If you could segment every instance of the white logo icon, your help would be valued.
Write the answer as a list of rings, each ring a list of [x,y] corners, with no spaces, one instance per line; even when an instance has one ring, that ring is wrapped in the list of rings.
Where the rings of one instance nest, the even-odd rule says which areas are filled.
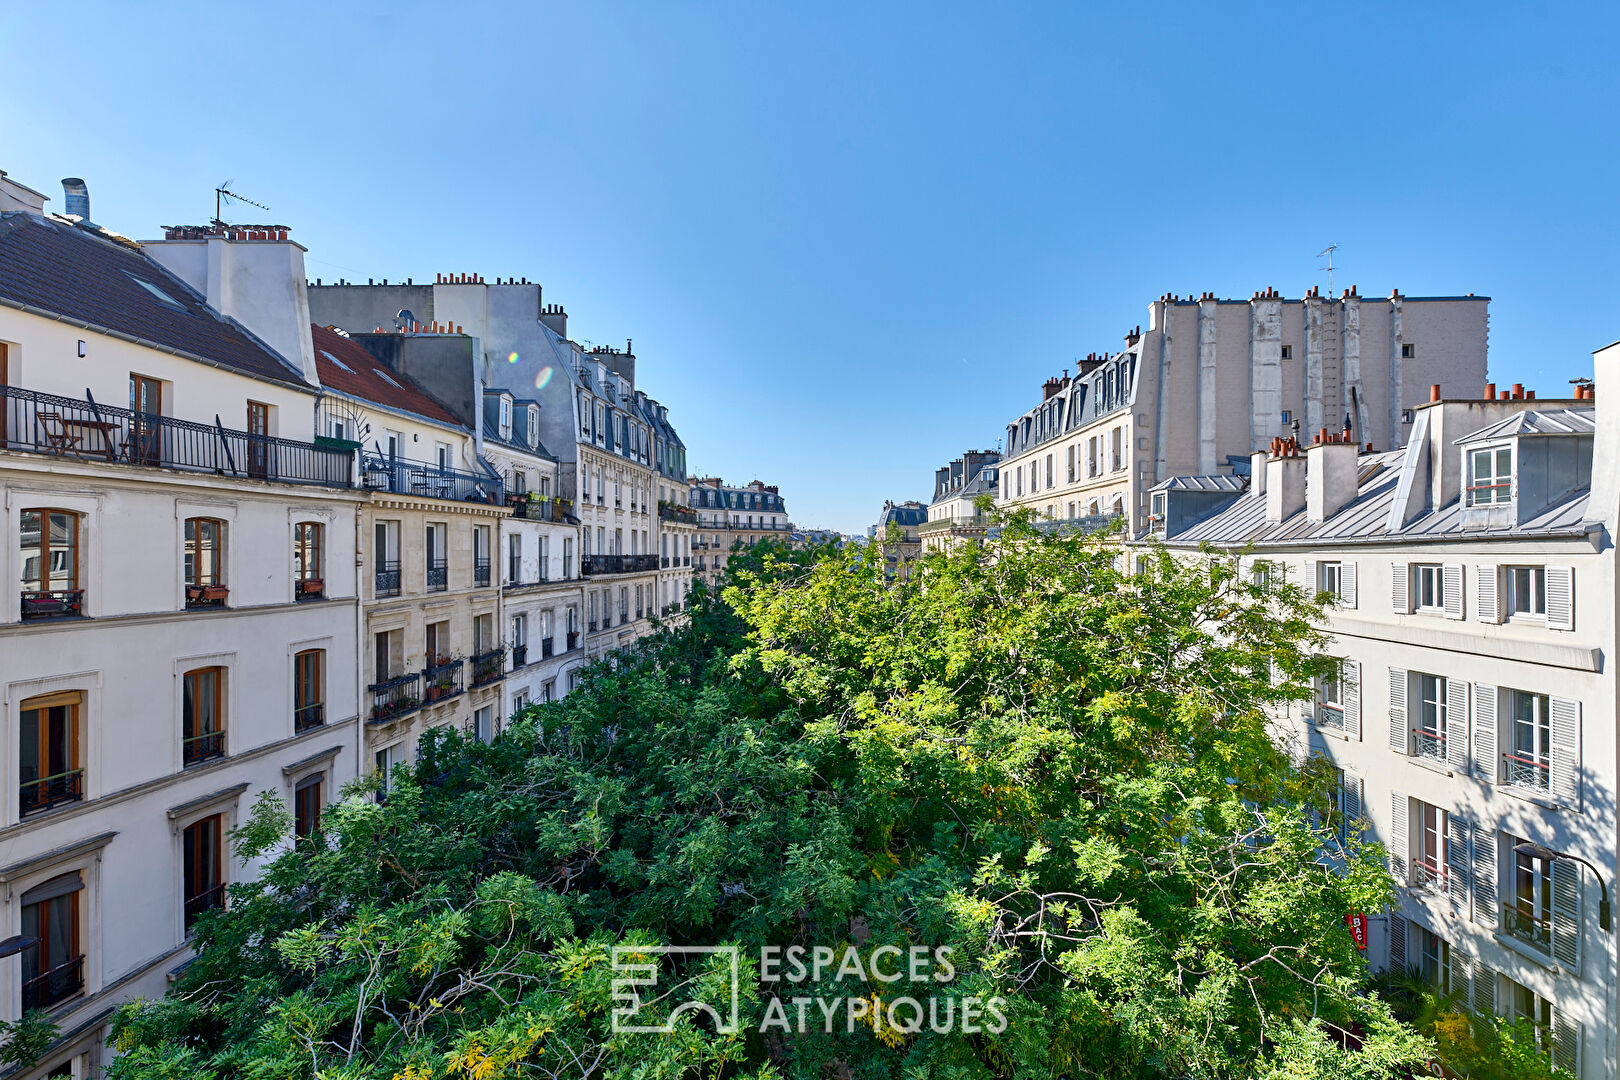
[[[682,1013],[709,1014],[718,1034],[735,1034],[739,1029],[739,949],[733,945],[702,946],[618,945],[612,948],[612,970],[617,975],[610,984],[615,1006],[611,1014],[611,1026],[614,1033],[669,1033]],[[687,1000],[671,1009],[662,1023],[654,1025],[637,1023],[641,1011],[670,997],[695,979],[695,975],[684,978],[671,987],[644,1000],[640,989],[659,987],[662,970],[659,959],[666,956],[687,957],[715,954],[725,957],[729,965],[730,1011],[725,1015],[705,1001]]]

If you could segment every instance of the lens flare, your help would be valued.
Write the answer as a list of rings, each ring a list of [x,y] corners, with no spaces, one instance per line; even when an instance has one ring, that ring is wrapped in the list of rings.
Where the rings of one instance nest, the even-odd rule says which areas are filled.
[[[514,350],[508,357],[508,362],[515,365],[519,363],[520,359],[520,354]]]
[[[545,366],[538,373],[534,384],[536,389],[542,389],[548,384],[552,376],[553,370],[551,366]]]

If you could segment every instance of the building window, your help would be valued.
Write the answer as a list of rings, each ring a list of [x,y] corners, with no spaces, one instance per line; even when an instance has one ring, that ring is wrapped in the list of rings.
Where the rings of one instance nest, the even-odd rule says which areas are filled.
[[[448,587],[447,552],[447,526],[443,523],[427,524],[425,531],[426,559],[426,587],[428,591],[446,591]]]
[[[202,912],[223,907],[225,890],[222,857],[223,815],[215,815],[197,821],[184,829],[182,838],[183,852],[183,912],[184,926],[188,935]]]
[[[492,740],[494,733],[494,705],[488,705],[475,710],[472,721],[472,734],[478,741],[487,743]]]
[[[374,530],[374,595],[380,598],[400,595],[401,579],[399,555],[399,522],[376,522]]]
[[[1412,927],[1418,937],[1419,965],[1422,980],[1442,996],[1451,993],[1449,943],[1442,937],[1413,922]]]
[[[1435,564],[1419,564],[1414,567],[1417,607],[1421,611],[1443,611],[1445,606],[1445,588],[1443,567]]]
[[[1519,566],[1505,568],[1505,582],[1507,590],[1506,609],[1510,616],[1546,617],[1545,592],[1546,571],[1544,567]]]
[[[1281,354],[1280,358],[1283,360],[1288,360],[1292,358],[1292,346],[1285,344],[1281,346]]]
[[[512,533],[509,537],[508,564],[508,584],[520,584],[522,580],[522,535]]]
[[[512,416],[512,403],[503,397],[499,404],[499,426],[503,438],[508,436],[510,432]]]
[[[299,652],[294,656],[294,733],[309,730],[324,724],[324,650],[313,649]]]
[[[1318,707],[1316,721],[1317,726],[1342,731],[1345,725],[1342,678],[1338,671],[1318,678]]]
[[[397,743],[378,750],[374,753],[374,771],[379,780],[376,795],[376,801],[385,802],[394,785],[393,770],[404,762],[404,743]]]
[[[84,958],[80,944],[80,897],[84,889],[82,874],[76,871],[53,878],[23,893],[21,900],[21,934],[37,941],[22,951],[22,1010],[46,1008],[79,994],[84,986]]]
[[[184,574],[186,590],[186,607],[191,608],[223,606],[227,595],[223,580],[223,548],[225,523],[216,519],[192,518],[184,522]]]
[[[1469,455],[1470,467],[1470,482],[1467,492],[1469,506],[1501,504],[1512,500],[1512,448],[1505,445],[1471,451]]]
[[[19,808],[21,817],[84,799],[84,766],[79,729],[79,712],[82,696],[76,691],[22,701],[19,714]]]
[[[1413,734],[1413,751],[1416,756],[1441,761],[1447,761],[1448,718],[1447,713],[1447,679],[1427,674],[1417,674],[1418,703]]]
[[[1540,792],[1550,791],[1550,749],[1551,731],[1549,695],[1530,693],[1518,690],[1508,690],[1506,694],[1511,728],[1511,749],[1505,756],[1506,782],[1510,785]]]
[[[293,554],[297,599],[314,598],[324,594],[323,570],[323,528],[319,523],[302,522],[295,525]]]
[[[22,566],[21,585],[21,614],[23,619],[80,614],[82,610],[82,594],[78,582],[79,515],[68,511],[45,509],[24,509],[20,516],[20,531]]]
[[[1509,836],[1508,851],[1512,866],[1511,899],[1504,906],[1504,931],[1511,937],[1544,953],[1551,952],[1552,875],[1550,862],[1519,852],[1515,848],[1525,839]]]
[[[619,616],[621,624],[628,621],[629,603],[629,591],[628,587],[621,587],[620,592],[620,599]]]
[[[1415,358],[1415,345],[1404,343],[1400,347],[1400,356],[1404,359],[1410,359]]]
[[[224,682],[225,669],[217,666],[187,671],[183,677],[183,764],[188,766],[223,756],[225,752]]]
[[[1342,596],[1341,586],[1342,580],[1342,565],[1337,562],[1323,562],[1318,564],[1318,591],[1330,594],[1336,598]]]
[[[1436,806],[1419,801],[1416,805],[1418,810],[1417,818],[1419,823],[1418,848],[1413,868],[1413,885],[1419,888],[1432,888],[1443,893],[1446,888],[1447,862],[1446,857],[1445,812]]]
[[[317,773],[300,781],[294,789],[294,832],[296,840],[308,840],[318,830],[323,804],[324,773]]]
[[[1046,480],[1046,487],[1051,489],[1055,484],[1054,455],[1048,453],[1045,458]]]

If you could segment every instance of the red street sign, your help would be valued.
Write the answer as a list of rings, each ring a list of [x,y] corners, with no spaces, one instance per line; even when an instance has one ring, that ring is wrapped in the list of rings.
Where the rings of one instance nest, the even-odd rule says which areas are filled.
[[[1366,950],[1368,942],[1368,917],[1364,914],[1349,914],[1344,918],[1351,930],[1358,949]]]

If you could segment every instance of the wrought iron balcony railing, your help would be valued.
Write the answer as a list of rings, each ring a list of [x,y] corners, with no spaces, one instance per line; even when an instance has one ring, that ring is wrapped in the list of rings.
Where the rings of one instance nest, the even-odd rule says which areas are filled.
[[[474,587],[486,587],[490,585],[491,579],[491,565],[488,559],[474,561]]]
[[[368,687],[373,702],[371,716],[373,722],[392,720],[410,714],[421,707],[420,683],[421,673],[411,673],[372,684]]]
[[[550,496],[521,496],[509,495],[508,498],[514,512],[514,516],[523,519],[554,523],[566,523],[567,519],[575,513],[573,500]]]
[[[582,558],[582,571],[585,576],[654,571],[658,569],[658,556],[649,554],[621,555],[587,555]]]
[[[505,677],[505,665],[506,649],[498,648],[472,656],[472,686],[479,687],[499,681]]]
[[[375,596],[380,597],[398,596],[401,591],[401,576],[400,563],[396,560],[378,562],[378,568],[375,573]]]
[[[83,787],[84,770],[80,768],[33,780],[26,780],[19,784],[20,804],[20,815],[25,816],[31,813],[47,810],[57,806],[80,801],[84,798]]]
[[[456,659],[429,666],[422,672],[424,692],[424,703],[428,704],[448,700],[463,693],[463,673],[464,661]]]
[[[549,636],[542,638],[542,650],[541,655],[542,659],[549,658],[554,654],[554,644],[553,639]]]
[[[429,562],[426,572],[426,586],[428,591],[446,591],[448,586],[448,579],[447,560],[439,559]]]
[[[1549,920],[1537,917],[1528,902],[1509,901],[1502,904],[1502,931],[1504,935],[1545,954],[1551,951],[1551,928]]]
[[[0,449],[41,453],[121,465],[158,467],[250,479],[343,488],[352,486],[353,451],[224,428],[216,415],[213,425],[131,410],[95,402],[87,390],[85,399],[74,399],[0,384]]]
[[[225,904],[227,884],[219,883],[193,897],[186,899],[184,903],[184,927],[189,931],[197,920],[204,912],[223,908]]]
[[[1505,782],[1509,785],[1545,793],[1550,790],[1550,769],[1548,761],[1531,756],[1509,753],[1502,754]]]
[[[82,992],[84,985],[83,973],[84,955],[79,955],[22,983],[22,1011],[39,1008],[48,1008]]]
[[[469,502],[501,504],[505,499],[504,484],[499,478],[440,467],[436,465],[368,452],[361,456],[362,485],[369,490],[428,498]]]
[[[566,651],[572,651],[578,647],[579,643],[579,631],[569,631],[566,635]],[[595,630],[594,623],[591,628]]]
[[[324,724],[324,703],[313,703],[294,708],[294,725],[295,733],[311,730]]]
[[[511,651],[511,669],[515,671],[525,666],[528,662],[528,648],[526,644],[512,646]]]
[[[1415,859],[1412,866],[1412,884],[1414,888],[1429,889],[1444,892],[1446,887],[1447,869],[1445,865],[1426,859]]]
[[[183,765],[188,766],[223,756],[225,752],[225,730],[216,730],[204,732],[182,739]]]
[[[1318,703],[1315,714],[1314,723],[1319,728],[1326,728],[1343,732],[1345,724],[1343,708],[1339,706],[1322,703]]]
[[[1446,737],[1444,733],[1419,729],[1412,732],[1412,752],[1415,756],[1444,762],[1448,759]]]
[[[34,620],[73,617],[82,615],[84,590],[21,590],[21,619]]]

